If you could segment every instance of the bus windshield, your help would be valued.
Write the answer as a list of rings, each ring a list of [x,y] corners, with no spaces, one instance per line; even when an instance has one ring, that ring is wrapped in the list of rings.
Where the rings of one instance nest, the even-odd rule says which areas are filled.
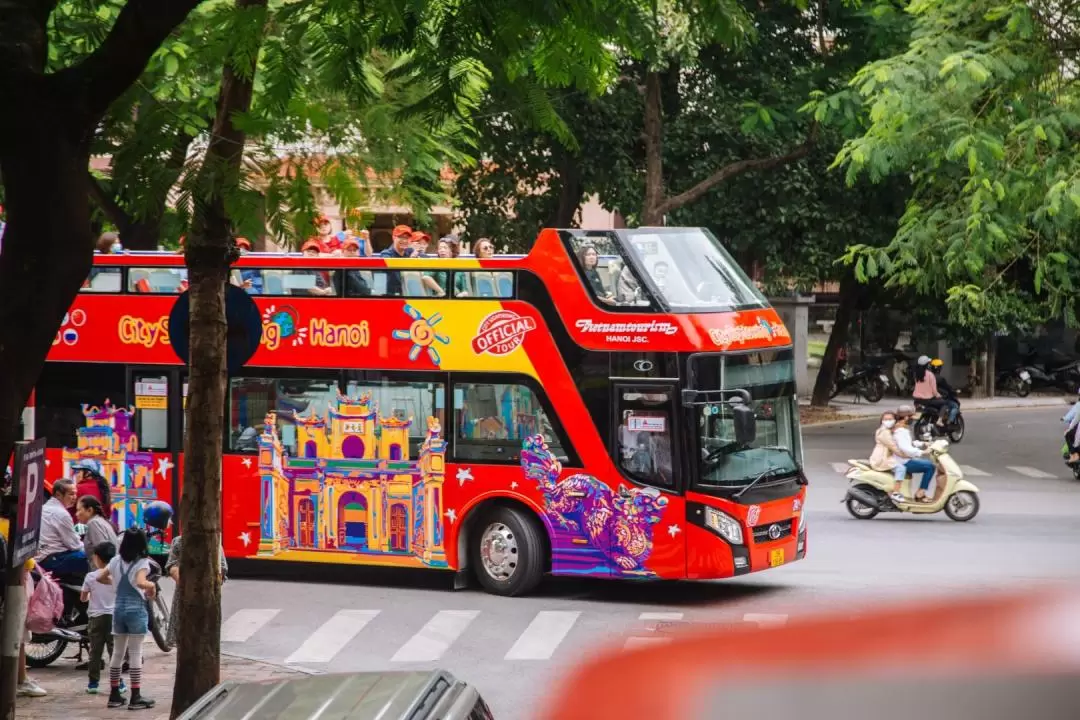
[[[793,353],[790,348],[741,354],[699,354],[691,357],[691,368],[697,390],[742,389],[750,393],[757,423],[756,440],[748,447],[740,448],[736,445],[732,409],[725,403],[706,404],[695,407],[696,436],[699,440],[699,460],[696,484],[713,487],[739,487],[764,474],[774,477],[789,477],[797,473],[802,464],[801,440],[798,421],[798,403],[795,391]]]
[[[712,234],[704,228],[647,228],[643,229],[617,231],[643,271],[648,274],[651,285],[673,312],[695,312],[763,307],[769,306],[766,299]]]

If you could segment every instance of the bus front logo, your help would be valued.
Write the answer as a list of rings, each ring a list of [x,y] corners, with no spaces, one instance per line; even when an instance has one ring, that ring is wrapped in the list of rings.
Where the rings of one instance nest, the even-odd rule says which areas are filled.
[[[476,337],[472,340],[472,348],[476,354],[506,355],[518,348],[522,343],[526,334],[537,327],[535,319],[530,317],[522,316],[514,312],[506,310],[501,310],[490,314],[482,320],[478,328]]]

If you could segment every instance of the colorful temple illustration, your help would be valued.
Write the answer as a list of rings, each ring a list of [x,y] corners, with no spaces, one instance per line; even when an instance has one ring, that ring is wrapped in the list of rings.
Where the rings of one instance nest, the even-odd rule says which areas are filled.
[[[158,499],[154,483],[154,460],[151,451],[139,451],[139,440],[132,428],[135,409],[113,406],[107,398],[102,406],[81,405],[87,426],[77,429],[77,447],[62,449],[63,477],[72,477],[72,465],[91,465],[109,482],[114,522],[120,531],[143,526],[142,510],[145,504]]]
[[[413,420],[393,417],[380,418],[369,393],[355,400],[339,394],[325,417],[313,415],[296,417],[298,458],[286,456],[276,426],[276,413],[269,413],[260,440],[259,456],[261,519],[258,555],[264,557],[308,551],[365,554],[402,558],[402,564],[421,564],[433,567],[446,567],[442,519],[446,445],[437,418],[428,417],[428,432],[416,460],[409,459],[409,429]]]

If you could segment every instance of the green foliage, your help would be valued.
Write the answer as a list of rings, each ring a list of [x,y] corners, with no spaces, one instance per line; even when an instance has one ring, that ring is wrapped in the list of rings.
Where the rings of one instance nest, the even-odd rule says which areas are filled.
[[[870,121],[863,135],[845,143],[834,164],[845,167],[849,183],[864,175],[877,182],[896,173],[910,177],[914,189],[894,240],[884,249],[854,245],[846,257],[860,273],[946,300],[952,320],[983,334],[1053,316],[1073,322],[1078,261],[1074,238],[1080,218],[1080,156],[1077,145],[1079,123],[1074,62],[1080,6],[1016,0],[915,0],[907,7],[914,23],[909,46],[889,58],[865,65],[844,92],[820,101],[814,111],[861,106]]]

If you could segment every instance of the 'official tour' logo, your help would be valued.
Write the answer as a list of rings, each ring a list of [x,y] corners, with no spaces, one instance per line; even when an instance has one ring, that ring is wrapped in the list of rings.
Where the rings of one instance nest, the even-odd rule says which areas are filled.
[[[518,348],[522,343],[526,334],[537,327],[535,319],[507,310],[500,310],[489,315],[483,319],[472,342],[472,347],[475,353],[479,354],[506,355]]]

